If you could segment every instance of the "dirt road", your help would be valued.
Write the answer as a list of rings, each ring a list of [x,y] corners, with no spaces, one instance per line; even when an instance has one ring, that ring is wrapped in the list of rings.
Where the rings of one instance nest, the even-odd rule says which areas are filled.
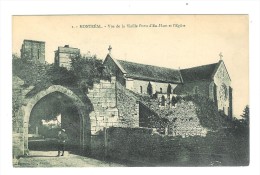
[[[86,157],[73,154],[67,152],[66,151],[64,156],[57,157],[57,151],[30,151],[30,155],[26,157],[21,157],[18,161],[18,165],[14,167],[123,167],[124,165],[102,161],[91,158]]]

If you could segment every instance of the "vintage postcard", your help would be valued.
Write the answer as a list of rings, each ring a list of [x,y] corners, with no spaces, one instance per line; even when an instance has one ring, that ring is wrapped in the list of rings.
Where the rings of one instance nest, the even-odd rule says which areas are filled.
[[[12,16],[13,41],[12,56],[12,81],[13,167],[167,167],[243,166],[249,166],[249,19],[248,15],[56,15],[41,16]]]

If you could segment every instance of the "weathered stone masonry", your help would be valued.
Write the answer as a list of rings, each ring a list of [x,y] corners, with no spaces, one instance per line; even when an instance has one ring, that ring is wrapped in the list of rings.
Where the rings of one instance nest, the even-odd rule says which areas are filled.
[[[44,64],[45,62],[45,42],[41,41],[29,40],[24,40],[20,52],[21,50],[21,59],[26,59],[24,60],[30,61],[36,63],[40,63]]]
[[[91,134],[96,135],[99,131],[103,131],[103,128],[107,128],[112,126],[129,127],[139,127],[139,106],[137,98],[132,94],[127,92],[123,86],[116,82],[115,77],[111,77],[111,82],[101,80],[99,84],[94,84],[93,89],[89,89],[87,95],[93,105],[94,110],[90,113],[91,129]]]
[[[116,83],[117,104],[117,107],[119,111],[119,115],[120,125],[122,127],[131,127],[131,128],[135,127],[139,127],[139,99],[131,92],[119,83]]]
[[[120,84],[116,83],[115,77],[112,77],[110,81],[101,80],[100,83],[94,84],[92,89],[89,89],[85,96],[89,99],[83,102],[81,98],[68,88],[58,85],[53,85],[39,92],[35,95],[31,97],[25,97],[31,91],[33,87],[23,87],[24,82],[19,77],[13,77],[13,99],[18,110],[13,111],[14,118],[13,127],[13,143],[14,155],[22,155],[26,153],[28,149],[28,128],[31,112],[35,104],[44,97],[54,92],[59,92],[69,97],[77,108],[81,117],[80,132],[80,144],[83,149],[88,149],[91,145],[91,136],[98,135],[100,131],[104,131],[104,129],[113,126],[118,127],[139,127],[139,106],[137,98],[132,94],[126,91]]]
[[[93,110],[90,114],[91,130],[91,134],[94,135],[98,133],[98,131],[103,131],[103,128],[113,126],[118,126],[119,123],[118,110],[116,106],[116,102],[115,83],[115,78],[112,78],[111,82],[101,80],[99,84],[94,84],[93,89],[89,89],[87,95],[93,105]]]

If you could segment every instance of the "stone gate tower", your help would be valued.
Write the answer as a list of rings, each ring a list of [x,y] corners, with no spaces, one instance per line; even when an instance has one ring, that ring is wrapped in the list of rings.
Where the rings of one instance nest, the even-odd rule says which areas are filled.
[[[27,60],[27,61],[36,63],[40,63],[44,64],[45,62],[45,43],[44,41],[28,40],[24,40],[20,51],[21,51],[21,59]]]

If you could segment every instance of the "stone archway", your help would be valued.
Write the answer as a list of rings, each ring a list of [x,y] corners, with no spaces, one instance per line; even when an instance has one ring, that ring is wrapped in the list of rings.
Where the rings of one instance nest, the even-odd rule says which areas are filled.
[[[91,126],[89,117],[90,107],[83,103],[82,101],[77,95],[67,88],[60,85],[52,85],[46,89],[41,91],[32,97],[27,99],[26,100],[26,104],[21,109],[21,110],[23,114],[23,132],[24,150],[24,154],[28,149],[28,133],[29,121],[31,114],[32,111],[35,105],[43,98],[52,93],[57,92],[61,93],[68,97],[76,107],[79,113],[80,119],[80,142],[79,144],[82,150],[86,150],[91,147],[90,146],[90,138],[91,140],[90,130]]]

